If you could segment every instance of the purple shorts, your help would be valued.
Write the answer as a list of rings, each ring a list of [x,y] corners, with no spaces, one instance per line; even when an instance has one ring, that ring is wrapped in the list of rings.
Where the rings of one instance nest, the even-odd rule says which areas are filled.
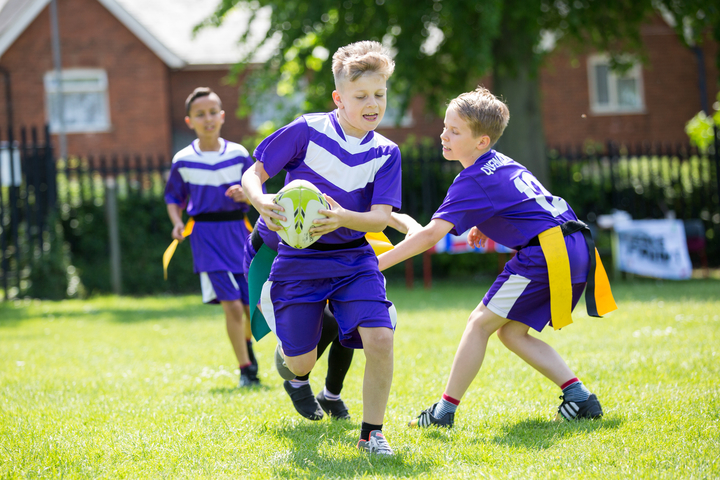
[[[267,281],[263,287],[261,298],[262,309],[268,324],[277,337],[286,355],[297,356],[312,351],[320,340],[322,325],[322,314],[327,299],[339,325],[339,337],[342,345],[348,348],[362,348],[362,342],[357,327],[382,327],[394,329],[396,322],[395,307],[386,299],[385,278],[379,271],[365,271],[351,276],[309,280],[287,281]]]
[[[551,323],[550,295],[549,284],[545,282],[536,281],[511,272],[506,266],[504,270],[495,281],[483,299],[483,304],[496,314],[504,318],[520,322],[538,331],[542,331],[545,326]],[[572,284],[573,295],[572,306],[573,310],[582,295],[586,285],[584,282]]]
[[[217,304],[223,301],[231,301],[240,300],[244,305],[248,305],[248,285],[244,273],[233,273],[225,271],[214,271],[212,272],[200,272],[200,275],[203,303]]]

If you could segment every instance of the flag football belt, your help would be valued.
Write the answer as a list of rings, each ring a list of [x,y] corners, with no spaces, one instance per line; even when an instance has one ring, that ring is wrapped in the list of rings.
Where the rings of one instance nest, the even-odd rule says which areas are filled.
[[[248,218],[242,210],[227,211],[209,212],[197,214],[189,218],[182,233],[182,237],[185,238],[191,235],[196,222],[204,223],[209,222],[239,221],[244,220],[246,228],[249,232],[253,232],[252,226]],[[179,243],[178,239],[174,239],[166,250],[163,255],[163,267],[164,279],[167,280],[167,269],[172,258]]]
[[[233,210],[231,211],[227,211],[207,212],[194,215],[192,218],[194,218],[195,222],[212,222],[235,221],[244,220],[244,213],[240,210]]]
[[[264,243],[264,241],[259,233],[258,229],[254,229],[251,234],[250,237],[250,241],[253,248],[256,253],[257,253]]]
[[[561,225],[548,229],[530,240],[526,246],[541,246],[547,264],[551,304],[551,316],[554,329],[559,329],[572,323],[572,284],[569,260],[564,237],[577,232],[582,232],[589,253],[589,266],[585,294],[587,311],[590,316],[599,317],[617,309],[610,287],[608,278],[594,243],[590,230],[585,223],[578,221],[568,221]]]
[[[314,243],[304,248],[319,251],[331,251],[347,249],[355,248],[363,246],[368,244],[368,240],[364,237],[360,238],[349,242],[336,244],[320,243]],[[288,245],[283,241],[281,242],[286,245]]]

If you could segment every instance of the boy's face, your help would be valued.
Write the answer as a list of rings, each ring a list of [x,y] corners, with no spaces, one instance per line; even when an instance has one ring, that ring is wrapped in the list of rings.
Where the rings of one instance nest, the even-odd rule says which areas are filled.
[[[208,138],[219,137],[221,128],[224,123],[225,112],[221,109],[219,97],[215,93],[194,99],[190,106],[189,115],[185,117],[185,121],[189,128],[195,131],[199,138]]]
[[[333,94],[333,99],[338,108],[338,114],[340,123],[347,134],[361,139],[367,132],[377,128],[385,113],[387,100],[386,96],[387,92],[385,77],[377,73],[371,72],[362,75],[354,81],[341,80]]]
[[[472,165],[478,157],[486,151],[490,146],[490,138],[486,135],[481,135],[478,137],[474,137],[470,128],[466,121],[459,115],[453,107],[448,107],[444,121],[444,128],[440,137],[442,142],[443,156],[448,160],[456,160],[461,162],[465,168]]]

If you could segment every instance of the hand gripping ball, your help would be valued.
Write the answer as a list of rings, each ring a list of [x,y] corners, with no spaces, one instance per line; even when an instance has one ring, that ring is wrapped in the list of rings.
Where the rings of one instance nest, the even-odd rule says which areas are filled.
[[[298,249],[306,248],[318,240],[320,236],[310,236],[309,231],[313,224],[313,220],[327,217],[318,213],[320,209],[330,210],[331,208],[321,192],[310,182],[303,180],[294,180],[281,189],[274,198],[274,203],[281,205],[285,210],[281,213],[288,219],[285,221],[273,220],[276,224],[282,226],[281,230],[277,232],[286,244]]]

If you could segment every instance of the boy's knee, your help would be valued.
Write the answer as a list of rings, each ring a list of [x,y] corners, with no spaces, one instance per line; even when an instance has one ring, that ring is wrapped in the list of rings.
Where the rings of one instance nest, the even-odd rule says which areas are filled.
[[[394,334],[391,329],[382,327],[376,328],[368,328],[361,334],[363,341],[363,349],[368,353],[375,353],[380,354],[392,352],[394,339]]]
[[[292,372],[297,376],[303,376],[309,374],[312,370],[316,361],[313,358],[303,355],[296,357],[285,357],[285,362],[288,368]]]

